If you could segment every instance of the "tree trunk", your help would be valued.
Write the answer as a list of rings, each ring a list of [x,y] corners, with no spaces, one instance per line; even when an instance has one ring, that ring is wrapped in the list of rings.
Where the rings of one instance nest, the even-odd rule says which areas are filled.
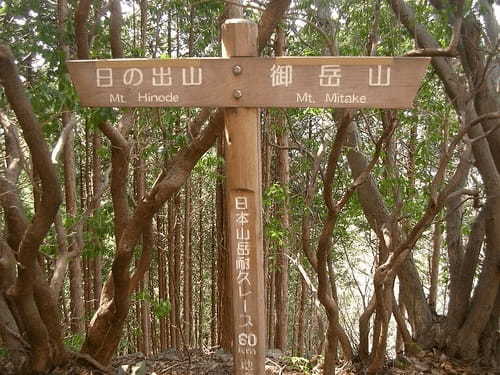
[[[90,208],[95,212],[100,206],[101,201],[100,196],[103,191],[103,177],[101,161],[97,151],[100,149],[102,144],[100,134],[95,130],[92,135],[92,203]],[[94,310],[97,310],[99,303],[99,296],[102,289],[102,255],[98,252],[89,262],[92,268],[92,285],[94,304]],[[95,235],[95,244],[96,248],[101,249],[103,246],[102,242]]]
[[[438,288],[439,278],[438,280],[439,272],[440,252],[441,248],[442,232],[441,225],[438,220],[434,225],[434,229],[432,241],[433,245],[433,250],[432,255],[429,262],[430,283],[429,298],[429,303],[430,307],[435,313],[436,311]]]
[[[33,372],[42,372],[46,371],[55,364],[59,364],[67,358],[62,339],[62,333],[55,296],[51,293],[48,283],[41,276],[41,272],[38,260],[39,249],[56,217],[59,206],[62,200],[55,170],[50,159],[49,150],[40,125],[35,118],[32,106],[26,95],[15,64],[15,58],[6,46],[0,44],[0,80],[4,88],[5,95],[18,120],[28,147],[34,170],[45,171],[40,176],[41,189],[40,200],[32,220],[28,223],[23,213],[17,209],[21,207],[17,202],[14,207],[5,204],[5,196],[1,202],[4,210],[17,219],[7,219],[8,230],[19,239],[18,243],[9,244],[13,249],[17,249],[17,259],[18,269],[17,278],[13,292],[13,298],[25,327],[27,338],[32,350],[30,367]],[[4,195],[6,191],[0,188],[0,195]],[[13,195],[18,195],[15,189],[10,191]]]
[[[197,318],[198,322],[197,326],[198,331],[196,337],[196,347],[203,347],[204,343],[203,341],[204,315],[205,308],[204,297],[205,276],[204,272],[205,268],[205,259],[204,255],[205,251],[204,236],[204,223],[205,217],[204,212],[203,189],[203,185],[200,180],[198,196],[199,198],[199,231],[198,235],[199,239],[198,250],[198,265],[199,269],[198,280],[198,312]],[[209,345],[208,339],[206,345]]]
[[[492,247],[498,247],[499,241],[500,224],[497,217],[498,203],[497,203],[500,185],[499,169],[500,161],[500,136],[498,132],[493,132],[485,139],[483,133],[498,125],[500,119],[483,121],[469,130],[468,134],[471,139],[478,138],[472,145],[476,165],[485,185],[486,197],[486,244],[484,265],[474,295],[464,321],[456,336],[450,331],[451,336],[448,340],[450,354],[473,358],[477,356],[480,336],[483,332],[491,314],[498,289],[499,280],[498,253],[493,252]],[[469,102],[470,94],[448,61],[441,57],[433,58],[432,63],[458,113],[464,114],[465,123],[468,124],[487,113],[498,112],[500,103],[491,86],[495,79],[491,71],[486,73],[484,64],[487,59],[482,48],[477,48],[481,43],[480,22],[470,13],[461,23],[461,36],[458,46],[461,63],[470,82],[475,86],[472,95],[475,104]],[[390,4],[402,23],[422,48],[435,48],[440,46],[424,27],[416,22],[413,10],[402,0],[391,0]],[[443,2],[432,2],[439,11],[443,11]],[[452,329],[456,329],[457,321],[450,321]],[[449,22],[456,22],[451,16]],[[461,13],[454,17],[463,17]]]
[[[299,313],[298,315],[297,338],[297,355],[302,357],[305,353],[305,342],[304,338],[305,322],[304,323],[305,316],[306,298],[307,286],[305,280],[301,277],[300,288]]]
[[[432,313],[426,300],[422,285],[415,265],[409,256],[401,266],[398,273],[409,316],[410,321],[415,321],[416,327],[415,338],[424,337],[432,322]],[[357,188],[357,193],[364,213],[370,226],[376,233],[380,233],[384,225],[391,222],[391,217],[379,191],[372,178],[368,178],[364,183]],[[356,128],[353,124],[349,133],[347,158],[349,166],[354,179],[358,178],[361,174],[368,166],[368,162],[363,154],[357,150],[358,146],[358,137]],[[392,237],[397,239],[401,237],[400,234],[395,233]]]
[[[85,322],[84,318],[85,312],[84,306],[83,291],[81,287],[83,283],[81,260],[80,254],[83,247],[83,236],[81,223],[77,223],[74,229],[74,233],[69,236],[69,252],[77,254],[70,262],[69,268],[70,274],[70,289],[71,329],[74,334],[79,334],[83,332],[85,328]],[[68,216],[75,222],[78,220],[77,195],[76,178],[75,173],[74,136],[73,130],[69,130],[68,138],[64,146],[64,172],[65,190],[66,208]],[[63,127],[69,126],[70,114],[66,112],[63,115]]]
[[[157,217],[157,243],[158,287],[159,288],[158,295],[158,300],[161,301],[167,300],[171,301],[168,294],[169,286],[167,288],[167,284],[170,279],[167,274],[167,269],[170,276],[170,258],[167,259],[168,253],[167,254],[168,239],[170,234],[169,228],[165,223],[165,214],[159,214]],[[166,349],[170,341],[170,335],[168,330],[167,321],[169,318],[167,316],[159,317],[158,337],[159,345],[159,351],[162,351]],[[168,204],[167,211],[167,216],[169,215],[169,211],[170,204]]]
[[[289,195],[288,189],[290,174],[289,170],[288,139],[288,135],[286,127],[286,120],[283,114],[279,114],[277,120],[279,124],[279,133],[277,137],[280,148],[278,152],[278,170],[277,172],[280,185],[284,193],[284,201],[280,210],[281,222],[281,229],[283,232],[283,242],[279,244],[277,251],[276,278],[276,331],[274,344],[276,348],[284,352],[287,348],[288,324],[288,261],[287,254],[291,246],[290,240]],[[276,56],[284,56],[284,32],[279,28],[276,40]]]
[[[218,180],[216,188],[216,208],[217,230],[218,258],[217,266],[218,270],[218,316],[217,314],[219,334],[218,335],[220,347],[227,352],[232,352],[232,339],[233,335],[232,328],[232,302],[229,270],[230,268],[228,251],[226,247],[226,229],[227,225],[225,217],[225,190],[223,185],[223,181]],[[219,136],[217,143],[217,153],[220,158],[224,155],[224,140]],[[222,167],[218,167],[218,173],[222,176],[223,172]]]
[[[15,307],[8,301],[7,294],[8,289],[15,283],[15,270],[16,260],[13,251],[7,243],[0,239],[0,327],[0,338],[3,345],[7,350],[10,358],[16,363],[20,365],[27,360],[27,348],[21,334],[22,333],[14,316],[12,310]]]
[[[185,188],[184,220],[184,260],[183,267],[184,271],[183,296],[183,333],[186,346],[191,347],[193,335],[192,333],[193,327],[193,316],[192,293],[192,270],[193,266],[192,255],[192,222],[191,183],[189,179]]]
[[[276,327],[275,320],[276,322],[275,307],[275,297],[276,293],[275,289],[276,285],[276,272],[272,271],[275,267],[274,254],[272,255],[269,253],[273,258],[267,261],[268,271],[268,295],[266,307],[267,317],[267,329],[268,347],[271,348],[274,346],[274,342],[275,332],[274,328]],[[268,247],[268,251],[271,252],[271,247]]]
[[[169,299],[171,306],[169,321],[170,344],[172,348],[178,348],[177,334],[176,317],[176,306],[177,300],[175,296],[175,291],[177,280],[176,281],[175,260],[174,255],[176,251],[175,244],[175,230],[177,218],[175,208],[174,199],[169,200],[168,211],[168,261]]]
[[[173,230],[173,245],[174,250],[173,259],[174,271],[173,295],[175,302],[173,309],[174,313],[174,323],[175,331],[174,331],[178,348],[179,348],[186,344],[183,338],[182,312],[181,297],[181,256],[182,252],[180,251],[181,247],[181,199],[180,194],[176,194],[173,202],[175,207],[176,217],[175,224]]]
[[[211,286],[211,295],[210,293],[211,300],[211,304],[210,335],[210,346],[217,346],[217,303],[217,273],[216,268],[217,260],[216,227],[216,223],[215,212],[213,212],[211,216]]]
[[[147,270],[144,274],[144,279],[139,282],[139,290],[145,297],[140,299],[139,303],[136,304],[138,323],[140,324],[141,330],[138,336],[140,349],[147,357],[151,352],[151,322],[150,317],[151,313],[150,308],[150,303],[147,297],[149,293],[149,273]],[[144,161],[140,154],[143,150],[140,138],[136,136],[136,144],[138,149],[138,153],[134,160],[134,179],[135,201],[141,201],[145,195],[146,171]],[[144,247],[144,235],[141,242]]]

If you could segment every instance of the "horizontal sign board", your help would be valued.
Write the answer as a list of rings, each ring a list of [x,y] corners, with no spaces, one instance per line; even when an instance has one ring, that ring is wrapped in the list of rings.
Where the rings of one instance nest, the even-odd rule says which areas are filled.
[[[410,108],[429,63],[430,58],[382,57],[292,57],[270,58],[242,57],[237,58],[133,59],[105,60],[74,60],[67,63],[70,74],[83,105],[95,107],[283,107]]]

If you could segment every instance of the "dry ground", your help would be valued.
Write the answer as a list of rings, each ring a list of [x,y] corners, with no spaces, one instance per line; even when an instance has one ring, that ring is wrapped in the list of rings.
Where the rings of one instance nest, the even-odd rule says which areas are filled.
[[[51,375],[122,375],[130,374],[141,375],[221,375],[232,374],[232,355],[219,351],[211,352],[198,350],[182,351],[168,350],[153,358],[146,359],[141,353],[134,354],[118,358],[113,362],[113,366],[107,371],[98,370],[87,361],[81,358],[63,368],[59,368],[52,371]],[[468,364],[449,360],[444,354],[437,352],[422,352],[420,356],[387,362],[387,368],[379,375],[397,375],[401,374],[410,375],[491,375],[500,374],[500,370],[496,371],[489,368],[482,367],[477,364]],[[290,375],[300,374],[321,375],[321,363],[310,362],[304,359],[271,356],[266,359],[266,375]],[[358,364],[345,363],[338,366],[336,375],[358,375],[365,374]],[[0,375],[25,375],[14,372],[15,365],[6,357],[0,357]]]

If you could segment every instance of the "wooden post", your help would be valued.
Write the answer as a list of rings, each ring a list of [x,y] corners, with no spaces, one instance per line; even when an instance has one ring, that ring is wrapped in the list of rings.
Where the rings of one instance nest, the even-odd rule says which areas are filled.
[[[258,107],[410,108],[431,58],[381,57],[300,57],[259,58],[257,51],[257,24],[243,19],[230,19],[222,25],[223,58],[143,59],[82,60],[68,61],[67,65],[82,105],[100,107],[225,107],[226,179],[226,202],[228,223],[227,227],[233,302],[233,348],[235,368],[234,373],[240,375],[264,374],[265,348],[265,305],[264,294],[260,146],[260,136]]]
[[[265,371],[265,310],[263,267],[262,209],[260,143],[260,130],[258,108],[225,108],[226,174],[228,229],[228,237],[232,286],[234,334],[233,345],[234,367],[233,373],[239,375],[248,375],[252,374],[263,375]],[[243,19],[230,19],[223,24],[222,31],[223,57],[240,57],[257,56],[257,24]],[[233,90],[233,97],[236,102],[245,95],[247,87],[235,86]],[[235,62],[230,73],[237,77],[243,77],[246,72]]]

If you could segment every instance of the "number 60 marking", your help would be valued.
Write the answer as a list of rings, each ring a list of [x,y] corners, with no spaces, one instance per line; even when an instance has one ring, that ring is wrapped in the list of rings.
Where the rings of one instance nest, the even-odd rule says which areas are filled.
[[[257,344],[257,337],[255,334],[251,333],[250,334],[244,333],[240,333],[238,336],[238,342],[240,346],[246,346],[255,347]]]

